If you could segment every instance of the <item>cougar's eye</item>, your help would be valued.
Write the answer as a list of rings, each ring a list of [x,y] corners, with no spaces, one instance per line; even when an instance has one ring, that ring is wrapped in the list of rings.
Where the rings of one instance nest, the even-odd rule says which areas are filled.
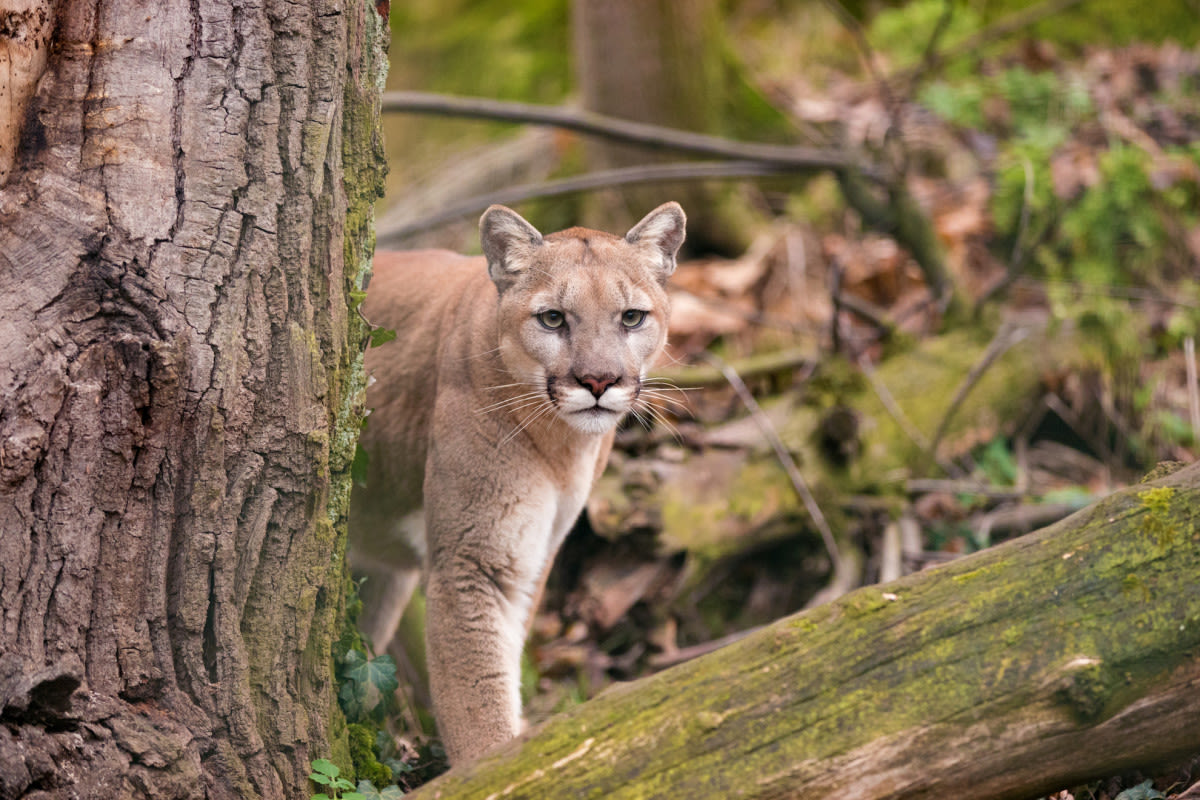
[[[552,309],[536,314],[536,318],[543,328],[550,330],[556,330],[561,328],[565,323],[565,316],[562,311]]]
[[[621,317],[621,322],[624,327],[628,329],[635,329],[642,325],[647,315],[647,311],[632,309],[625,310]]]

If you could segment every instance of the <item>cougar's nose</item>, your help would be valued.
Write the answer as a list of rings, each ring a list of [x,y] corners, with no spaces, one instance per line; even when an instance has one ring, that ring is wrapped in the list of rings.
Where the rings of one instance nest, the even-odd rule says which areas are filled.
[[[599,376],[587,375],[585,376],[577,376],[576,380],[590,391],[594,397],[598,398],[611,386],[618,382],[618,377],[607,375]]]

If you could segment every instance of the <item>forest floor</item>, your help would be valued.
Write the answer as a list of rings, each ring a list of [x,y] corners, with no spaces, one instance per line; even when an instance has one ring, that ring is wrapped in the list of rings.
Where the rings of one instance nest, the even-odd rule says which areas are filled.
[[[837,145],[905,164],[906,186],[934,227],[954,289],[936,297],[908,251],[843,205],[833,176],[741,190],[766,220],[748,251],[737,259],[695,258],[682,262],[672,283],[670,358],[659,374],[679,388],[620,431],[611,466],[558,560],[529,642],[525,690],[532,723],[589,698],[614,682],[632,680],[705,653],[784,615],[869,583],[891,580],[1044,526],[1139,478],[1162,461],[1193,461],[1200,441],[1200,396],[1195,349],[1200,319],[1200,50],[1144,45],[1060,57],[1051,46],[1030,43],[982,69],[973,82],[931,82],[907,100],[895,101],[880,82],[825,75],[818,88],[797,79],[768,82],[767,93],[805,129],[835,131]],[[1058,800],[1200,797],[1200,750],[1195,762],[1154,773],[1115,776],[1052,794]]]

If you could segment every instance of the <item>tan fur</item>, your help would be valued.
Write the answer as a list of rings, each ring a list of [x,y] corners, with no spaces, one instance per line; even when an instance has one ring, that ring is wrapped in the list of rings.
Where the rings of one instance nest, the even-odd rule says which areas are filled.
[[[519,661],[528,622],[555,553],[580,512],[594,480],[605,464],[617,421],[638,402],[643,374],[665,342],[669,308],[663,285],[673,271],[686,220],[677,203],[667,203],[652,212],[623,238],[578,227],[544,237],[513,211],[493,205],[479,221],[485,258],[470,258],[439,251],[377,254],[364,311],[373,324],[398,332],[395,341],[367,351],[367,367],[375,382],[367,392],[372,413],[362,439],[369,458],[366,487],[355,487],[351,515],[351,561],[357,572],[367,575],[363,628],[380,650],[390,638],[422,571],[427,597],[427,653],[435,713],[450,761],[459,764],[512,737],[520,730]],[[624,312],[648,312],[639,326],[627,325],[638,316]],[[546,329],[558,319],[548,312],[562,312],[562,328]]]

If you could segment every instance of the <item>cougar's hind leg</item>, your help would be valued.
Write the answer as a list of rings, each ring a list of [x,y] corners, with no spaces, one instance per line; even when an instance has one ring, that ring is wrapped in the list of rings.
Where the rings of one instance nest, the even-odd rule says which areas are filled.
[[[366,578],[360,585],[359,591],[363,604],[363,610],[359,620],[359,629],[370,641],[376,653],[385,652],[419,581],[420,574],[417,568],[400,569],[356,570],[356,574]]]

